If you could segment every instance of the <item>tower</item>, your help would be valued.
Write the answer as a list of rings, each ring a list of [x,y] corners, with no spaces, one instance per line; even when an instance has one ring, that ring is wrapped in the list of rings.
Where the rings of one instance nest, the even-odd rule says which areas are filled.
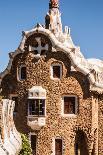
[[[57,0],[50,0],[49,5],[49,11],[46,16],[45,19],[45,25],[46,29],[49,29],[50,30],[57,36],[62,33],[62,27],[61,18],[61,14],[59,10],[59,1]]]

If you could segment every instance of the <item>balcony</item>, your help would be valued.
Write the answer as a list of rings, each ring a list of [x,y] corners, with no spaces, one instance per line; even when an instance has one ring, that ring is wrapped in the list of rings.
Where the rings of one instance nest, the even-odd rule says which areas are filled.
[[[45,126],[46,122],[46,118],[41,116],[42,117],[38,117],[30,115],[27,117],[27,125],[31,127],[32,130],[40,130],[41,128],[41,127]]]

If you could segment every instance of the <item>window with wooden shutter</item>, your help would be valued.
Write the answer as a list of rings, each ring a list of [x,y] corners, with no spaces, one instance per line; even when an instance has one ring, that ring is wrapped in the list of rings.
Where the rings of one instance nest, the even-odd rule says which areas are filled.
[[[62,139],[55,139],[55,155],[62,155]]]

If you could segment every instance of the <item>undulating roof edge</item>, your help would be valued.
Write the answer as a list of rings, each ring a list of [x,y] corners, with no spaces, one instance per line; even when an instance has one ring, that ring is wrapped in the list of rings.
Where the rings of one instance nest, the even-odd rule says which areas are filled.
[[[85,75],[87,75],[90,83],[90,90],[93,91],[97,91],[99,93],[103,93],[103,67],[100,65],[92,63],[91,62],[90,60],[84,58],[84,57],[80,51],[80,48],[77,47],[72,45],[72,46],[66,44],[68,43],[61,43],[50,30],[46,29],[41,26],[38,27],[35,27],[35,28],[29,31],[25,31],[21,42],[17,50],[14,51],[16,52],[11,53],[10,59],[7,67],[4,71],[0,73],[0,85],[2,80],[8,73],[9,73],[11,68],[12,64],[14,58],[17,54],[25,52],[24,51],[24,47],[26,39],[30,36],[36,33],[40,33],[43,34],[50,39],[51,42],[54,49],[55,48],[56,50],[60,50],[62,51],[68,56],[71,61],[72,66],[76,69],[75,70],[80,72],[84,74]],[[100,62],[102,63],[101,59]]]

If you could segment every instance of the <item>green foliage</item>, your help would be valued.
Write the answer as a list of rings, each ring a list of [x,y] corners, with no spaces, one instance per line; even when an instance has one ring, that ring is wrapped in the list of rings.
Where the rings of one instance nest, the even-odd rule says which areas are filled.
[[[0,95],[0,101],[1,101],[3,97]]]
[[[5,98],[1,93],[0,91],[0,101]]]
[[[32,155],[32,151],[29,140],[28,139],[27,135],[23,134],[21,134],[22,142],[22,150],[21,150],[19,155]]]

